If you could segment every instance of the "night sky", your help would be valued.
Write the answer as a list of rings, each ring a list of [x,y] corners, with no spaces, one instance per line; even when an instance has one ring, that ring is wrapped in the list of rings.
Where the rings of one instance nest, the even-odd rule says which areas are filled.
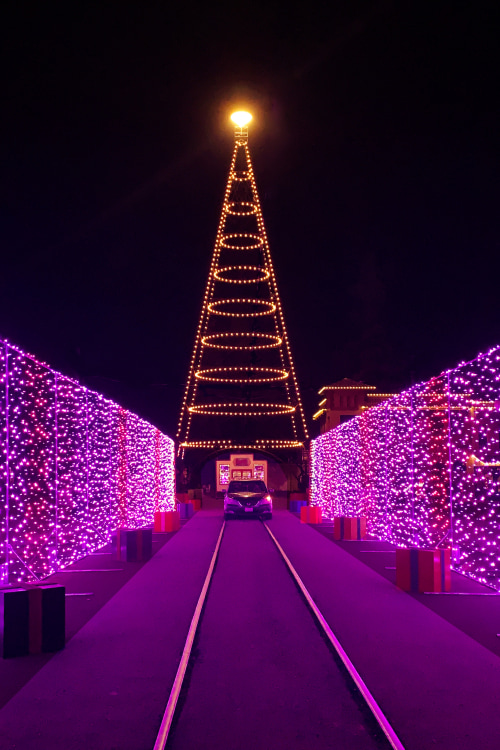
[[[3,47],[1,213],[0,335],[96,390],[106,393],[174,436],[232,151],[233,130],[228,118],[233,108],[248,108],[254,115],[250,146],[294,358],[309,419],[316,408],[318,388],[346,376],[361,379],[385,390],[399,390],[500,343],[500,297],[498,100],[500,60],[495,2],[349,2],[283,3],[11,3],[0,23]]]

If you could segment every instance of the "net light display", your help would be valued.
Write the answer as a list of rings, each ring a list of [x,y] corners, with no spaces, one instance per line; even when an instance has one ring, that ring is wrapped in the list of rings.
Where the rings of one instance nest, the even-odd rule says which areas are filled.
[[[4,584],[40,580],[106,544],[116,528],[137,528],[153,523],[154,510],[175,510],[174,463],[174,442],[152,425],[111,401],[66,377],[6,342],[0,342],[0,581]]]
[[[214,249],[182,405],[177,435],[181,453],[187,448],[225,448],[276,449],[301,448],[307,436],[307,429],[274,271],[248,145],[248,125],[253,118],[249,113],[239,111],[231,116],[235,129],[235,142]],[[250,426],[242,420],[258,421],[258,426]]]
[[[415,386],[313,440],[311,444],[311,503],[321,506],[325,517],[365,515],[369,534],[400,546],[451,547],[454,569],[500,590],[500,348],[495,348],[424,383]]]

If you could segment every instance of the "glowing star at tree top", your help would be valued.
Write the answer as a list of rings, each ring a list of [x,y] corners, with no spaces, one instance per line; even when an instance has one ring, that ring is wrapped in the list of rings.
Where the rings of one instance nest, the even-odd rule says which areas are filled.
[[[247,112],[243,111],[239,111],[232,113],[230,118],[235,125],[241,129],[247,126],[251,121],[253,119],[251,114]]]

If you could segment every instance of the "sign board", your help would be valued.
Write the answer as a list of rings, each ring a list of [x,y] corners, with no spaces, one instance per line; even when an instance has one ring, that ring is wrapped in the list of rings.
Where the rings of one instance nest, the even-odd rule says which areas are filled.
[[[228,485],[231,480],[250,480],[255,479],[264,481],[267,486],[267,460],[257,459],[254,460],[253,454],[231,454],[229,460],[216,460],[216,470],[217,492],[223,492],[227,489]]]

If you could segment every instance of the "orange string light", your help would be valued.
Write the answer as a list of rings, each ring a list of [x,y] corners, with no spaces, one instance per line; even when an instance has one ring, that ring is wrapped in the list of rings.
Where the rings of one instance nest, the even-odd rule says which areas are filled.
[[[236,445],[232,440],[189,440],[193,419],[199,416],[226,417],[282,417],[291,426],[294,439],[262,438],[255,440],[250,446],[271,446],[277,448],[298,448],[303,446],[303,439],[308,437],[305,419],[270,252],[248,147],[248,131],[246,126],[236,127],[235,142],[216,240],[182,406],[178,432],[182,448]],[[224,357],[251,356],[253,352],[260,352],[268,358],[275,350],[276,364],[255,364],[242,361],[230,365],[226,360],[217,365],[205,358],[210,350],[224,351]],[[228,399],[204,404],[207,393],[199,386],[215,388],[245,388],[245,400],[238,399],[238,390]],[[256,401],[250,390],[253,386],[280,388],[284,402]],[[221,294],[222,284],[227,289],[229,284],[246,284],[249,291],[244,299]],[[236,252],[246,259],[241,263],[232,264],[227,253]],[[236,222],[242,227],[246,231],[237,231]],[[224,323],[224,319],[235,319],[234,323]],[[255,229],[251,229],[250,222],[255,223]]]

